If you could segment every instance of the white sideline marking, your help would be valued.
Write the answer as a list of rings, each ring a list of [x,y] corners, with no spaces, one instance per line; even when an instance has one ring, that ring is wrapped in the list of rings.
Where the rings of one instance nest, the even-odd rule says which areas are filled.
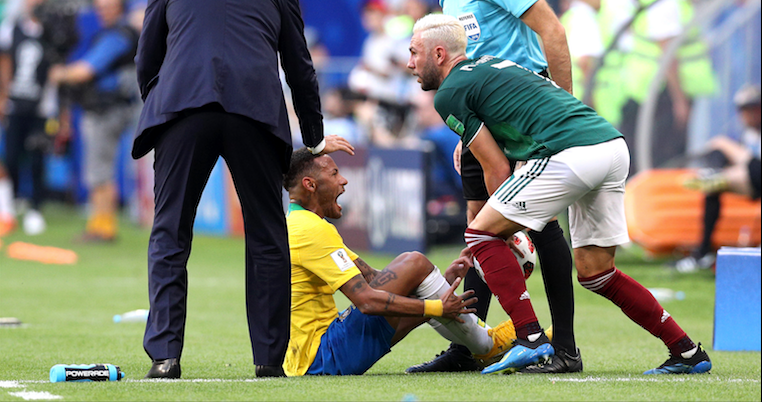
[[[721,378],[715,376],[679,375],[645,376],[639,377],[603,378],[590,376],[582,378],[554,377],[547,377],[548,381],[555,382],[568,382],[577,383],[600,382],[686,382],[691,381],[709,383],[760,383],[762,380],[756,379]],[[206,379],[202,378],[196,379],[130,379],[128,378],[120,381],[131,383],[154,383],[159,382],[182,383],[250,383],[273,380],[272,378],[229,379],[213,378]],[[24,384],[50,383],[48,381],[38,380],[21,380],[19,381],[0,381],[0,388],[11,388],[24,387]]]
[[[21,391],[19,392],[9,392],[10,395],[23,398],[25,400],[45,400],[58,399],[62,399],[63,397],[58,395],[52,394],[48,392],[26,391]]]
[[[173,382],[184,383],[236,383],[257,382],[269,379],[255,378],[249,379],[126,379],[121,381],[132,382],[144,383],[161,382],[168,382],[175,383]]]
[[[688,381],[711,382],[734,383],[740,383],[745,382],[758,383],[761,381],[757,379],[727,379],[709,376],[702,377],[698,377],[694,375],[680,375],[678,376],[668,376],[670,377],[661,376],[608,378],[590,377],[581,378],[551,377],[548,379],[553,382],[575,382],[579,383],[592,382],[684,382]]]
[[[8,392],[9,395],[22,398],[25,400],[45,400],[62,399],[63,397],[59,395],[52,394],[48,392],[29,391],[25,391],[12,392]],[[25,388],[25,385],[20,384],[20,381],[0,381],[0,388]],[[33,381],[36,383],[43,382],[41,381]],[[28,382],[27,380],[22,382]]]

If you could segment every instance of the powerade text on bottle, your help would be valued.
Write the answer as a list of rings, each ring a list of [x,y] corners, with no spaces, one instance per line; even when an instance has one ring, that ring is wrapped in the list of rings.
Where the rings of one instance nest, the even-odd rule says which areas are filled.
[[[57,364],[52,367],[50,371],[50,382],[72,382],[107,381],[119,381],[126,375],[121,371],[119,367],[112,364],[99,364],[73,365]]]

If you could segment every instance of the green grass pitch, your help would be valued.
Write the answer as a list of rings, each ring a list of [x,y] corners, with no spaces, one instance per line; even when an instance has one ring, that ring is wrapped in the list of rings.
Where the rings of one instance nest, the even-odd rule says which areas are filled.
[[[84,221],[72,208],[53,204],[45,210],[50,230],[42,236],[28,238],[18,231],[4,239],[0,254],[0,317],[17,317],[25,324],[21,327],[0,329],[0,401],[19,401],[36,398],[74,401],[149,400],[284,400],[349,401],[546,401],[607,400],[662,401],[710,400],[717,401],[760,400],[760,352],[721,352],[712,350],[714,281],[711,271],[680,275],[666,269],[659,261],[646,261],[635,251],[621,251],[617,266],[647,287],[664,287],[685,291],[685,299],[665,302],[664,306],[693,339],[704,343],[715,366],[710,375],[684,376],[644,376],[640,373],[661,364],[668,356],[663,344],[631,321],[606,300],[575,284],[577,341],[583,355],[584,373],[554,376],[455,374],[404,375],[405,367],[430,359],[449,344],[426,325],[416,330],[363,376],[255,379],[245,317],[243,239],[196,236],[189,266],[189,299],[182,381],[142,381],[150,362],[142,348],[143,324],[112,323],[112,315],[147,307],[146,251],[148,231],[123,222],[119,241],[112,245],[75,245],[72,240],[84,226]],[[104,383],[49,383],[48,370],[55,364],[114,363],[127,373],[124,381]],[[4,252],[14,240],[73,249],[80,255],[76,265],[47,265],[10,259]],[[527,283],[542,325],[549,326],[550,320],[540,273],[536,271]],[[442,268],[459,252],[458,246],[433,249],[428,256]],[[393,257],[360,252],[364,260],[379,269]],[[493,326],[507,317],[494,299],[488,321]],[[349,305],[345,297],[339,296],[339,308]],[[739,322],[736,330],[745,331],[745,322]]]

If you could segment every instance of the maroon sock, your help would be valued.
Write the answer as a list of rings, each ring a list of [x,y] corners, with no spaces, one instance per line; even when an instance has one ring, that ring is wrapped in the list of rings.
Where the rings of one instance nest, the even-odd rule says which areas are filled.
[[[466,243],[479,263],[484,273],[485,279],[490,289],[497,298],[503,308],[513,321],[515,328],[519,329],[529,324],[536,323],[537,319],[531,304],[522,270],[510,248],[503,239],[492,233],[468,228],[465,234]]]
[[[630,277],[614,267],[602,273],[586,278],[578,277],[578,280],[583,287],[605,297],[621,308],[628,317],[665,343],[672,354],[678,354],[690,350],[696,346],[668,313],[658,302],[648,290]]]

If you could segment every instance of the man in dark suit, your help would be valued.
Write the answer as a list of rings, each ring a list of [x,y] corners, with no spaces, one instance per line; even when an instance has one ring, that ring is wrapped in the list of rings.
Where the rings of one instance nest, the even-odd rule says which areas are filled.
[[[246,238],[246,300],[250,334],[257,376],[283,376],[282,365],[289,337],[290,267],[285,219],[281,201],[282,174],[287,170],[292,149],[289,125],[278,70],[278,53],[293,96],[295,109],[299,118],[304,144],[317,154],[341,150],[353,154],[352,145],[337,136],[324,137],[316,76],[305,41],[298,0],[195,0],[191,2],[152,0],[148,4],[136,58],[139,85],[144,103],[132,152],[136,159],[155,149],[155,215],[148,251],[148,264],[150,311],[144,338],[144,348],[154,362],[146,378],[179,378],[186,312],[187,278],[186,265],[191,247],[193,221],[202,191],[218,156],[223,156],[230,170],[242,205]]]

